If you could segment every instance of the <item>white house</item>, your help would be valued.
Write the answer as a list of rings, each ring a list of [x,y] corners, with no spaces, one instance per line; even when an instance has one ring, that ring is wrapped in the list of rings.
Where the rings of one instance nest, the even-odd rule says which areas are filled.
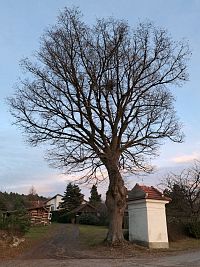
[[[165,206],[171,199],[165,197],[162,193],[152,186],[143,186],[136,184],[134,188],[128,193],[128,202],[129,224],[129,240],[142,245],[146,246],[150,248],[169,248],[168,237],[166,221]]]
[[[46,203],[45,203],[47,206],[50,205],[50,210],[53,211],[59,210],[60,204],[64,201],[62,200],[63,196],[60,194],[56,194],[55,196],[46,201]]]

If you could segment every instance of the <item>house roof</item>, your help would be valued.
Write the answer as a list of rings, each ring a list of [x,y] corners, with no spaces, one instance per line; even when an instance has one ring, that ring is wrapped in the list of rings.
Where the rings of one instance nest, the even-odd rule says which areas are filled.
[[[43,205],[35,207],[27,208],[27,210],[32,210],[41,209],[45,209],[45,210],[49,208],[51,205]]]
[[[31,207],[39,207],[45,205],[46,201],[38,200],[34,201],[29,202],[31,203]]]
[[[144,199],[151,199],[158,200],[171,201],[171,199],[163,195],[163,193],[159,191],[159,190],[152,186],[148,186],[136,184],[134,188],[130,191],[128,191],[128,201]]]
[[[63,197],[64,196],[60,194],[56,194],[56,195],[45,201],[45,203],[46,203],[51,200],[57,197],[58,196],[59,196]]]
[[[69,213],[75,213],[83,211],[86,207],[88,207],[92,209],[93,210],[95,211],[93,212],[97,212],[97,208],[92,205],[91,204],[87,202],[88,203],[82,204],[76,208],[70,211]]]

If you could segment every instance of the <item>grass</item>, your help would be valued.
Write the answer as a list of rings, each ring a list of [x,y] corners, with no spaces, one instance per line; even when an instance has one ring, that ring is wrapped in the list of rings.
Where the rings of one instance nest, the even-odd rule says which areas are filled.
[[[101,244],[104,240],[106,236],[108,229],[107,227],[101,226],[82,225],[81,225],[79,225],[79,229],[80,233],[79,238],[80,236],[80,243],[89,246],[95,246]]]
[[[93,247],[97,246],[103,243],[104,240],[106,236],[108,230],[107,227],[99,226],[83,225],[79,225],[79,229],[80,233],[79,238],[80,236],[80,243],[86,246]],[[178,251],[190,249],[195,249],[200,248],[200,239],[185,237],[184,239],[176,241],[170,242],[170,246],[169,250],[164,250],[167,251]]]
[[[168,252],[173,252],[186,250],[191,249],[200,249],[200,239],[189,238],[185,238],[181,240],[173,242],[170,242],[170,249],[160,250],[150,250],[137,246],[127,243],[126,247],[122,248],[123,249],[105,247],[103,244],[105,238],[108,230],[107,227],[99,226],[83,225],[79,225],[79,241],[82,249],[89,249],[93,253],[101,253],[98,255],[103,255],[106,257],[110,257],[111,253],[114,258],[117,257],[124,257],[124,255],[133,256],[147,254],[152,255],[160,253],[164,255]],[[60,225],[56,223],[51,223],[53,224],[47,226],[43,226],[31,227],[29,231],[25,235],[25,242],[17,248],[0,248],[0,259],[5,258],[13,258],[18,255],[22,252],[39,243],[44,241],[52,236]],[[69,225],[69,228],[73,225]]]
[[[80,223],[79,228],[79,232],[80,244],[81,244],[87,247],[94,247],[102,244],[106,236],[108,229],[107,227],[103,226],[81,225]],[[59,225],[60,224],[53,223],[52,224],[47,226],[43,226],[31,227],[29,231],[25,235],[25,239],[26,239],[28,243],[34,243],[47,238],[54,232]],[[170,242],[170,248],[169,250],[175,251],[179,251],[183,250],[200,248],[200,239],[198,239],[186,237],[186,238],[176,241]]]
[[[31,247],[34,243],[39,242],[48,238],[55,232],[58,226],[58,224],[56,223],[52,223],[52,224],[44,226],[34,226],[30,228],[28,232],[24,235],[26,241],[25,242],[25,246]]]
[[[170,249],[175,250],[180,250],[195,249],[200,248],[200,239],[191,238],[187,237],[189,238],[185,238],[181,240],[173,242],[170,242]]]
[[[52,235],[56,229],[57,228],[57,224],[53,224],[47,226],[43,226],[31,227],[28,232],[24,235],[25,241],[26,242],[21,243],[19,246],[14,248],[10,247],[1,247],[0,250],[0,259],[9,258],[13,258],[17,256],[27,249],[31,247],[38,242],[40,242],[45,239]]]
[[[51,227],[52,229],[54,225],[49,225],[47,226],[39,226],[31,227],[29,231],[25,234],[25,239],[34,240],[39,239],[37,238],[41,238],[45,236],[46,236],[46,235],[51,229]]]

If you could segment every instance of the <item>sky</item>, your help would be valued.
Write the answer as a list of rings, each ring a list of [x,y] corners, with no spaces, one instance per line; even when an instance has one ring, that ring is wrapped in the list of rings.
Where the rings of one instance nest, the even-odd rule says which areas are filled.
[[[200,84],[200,69],[199,65],[200,59],[200,0],[150,0],[142,0],[138,1],[134,0],[103,0],[99,1],[95,0],[31,0],[9,0],[5,1],[0,1],[0,191],[9,191],[23,193],[27,194],[32,184],[39,195],[52,196],[57,193],[63,193],[65,189],[67,182],[74,179],[74,176],[64,175],[57,170],[50,168],[44,159],[45,147],[39,147],[35,148],[31,147],[27,144],[19,129],[12,125],[13,119],[9,113],[9,109],[6,103],[6,98],[14,94],[16,84],[23,75],[20,65],[20,60],[25,57],[32,57],[33,53],[38,49],[40,37],[48,26],[55,24],[58,14],[65,6],[70,7],[74,6],[79,7],[84,16],[84,21],[89,24],[94,24],[97,18],[100,18],[112,16],[119,19],[126,19],[132,28],[139,22],[149,20],[154,22],[157,26],[166,28],[169,32],[174,40],[178,41],[184,39],[188,41],[192,53],[192,57],[188,64],[189,76],[189,81],[181,87],[173,89],[172,91],[176,99],[175,107],[179,118],[183,125],[183,130],[185,134],[185,139],[183,143],[179,144],[165,142],[161,148],[159,157],[151,163],[157,167],[155,173],[149,176],[139,177],[130,177],[127,181],[127,185],[129,189],[137,182],[152,185],[159,183],[159,179],[167,172],[176,170],[180,170],[192,163],[194,159],[200,159],[200,92],[199,88]],[[85,185],[81,187],[84,194],[88,195],[91,185]],[[105,183],[99,186],[99,190],[104,194],[108,185]]]

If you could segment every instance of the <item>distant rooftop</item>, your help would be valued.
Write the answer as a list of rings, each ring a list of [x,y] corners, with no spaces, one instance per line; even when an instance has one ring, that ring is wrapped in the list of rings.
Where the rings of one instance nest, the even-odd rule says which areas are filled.
[[[64,197],[62,196],[64,195],[58,194],[57,194],[52,197],[46,200],[45,203],[57,197],[58,196]]]

